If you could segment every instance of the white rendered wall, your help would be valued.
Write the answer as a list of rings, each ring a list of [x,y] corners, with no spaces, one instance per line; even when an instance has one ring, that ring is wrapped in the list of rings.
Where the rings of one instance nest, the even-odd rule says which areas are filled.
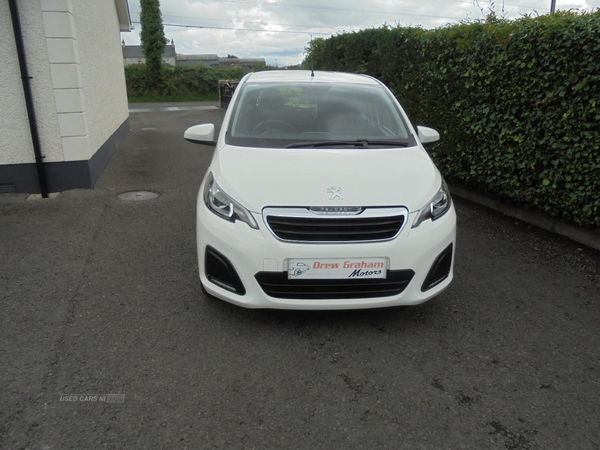
[[[9,6],[7,1],[1,1],[0,6],[0,37],[2,44],[0,48],[0,112],[0,165],[14,164],[34,163],[35,161],[18,60]],[[47,48],[45,44],[44,28],[39,1],[19,1],[18,5],[29,74],[36,113],[40,143],[45,162],[63,161],[62,143],[60,137]]]
[[[49,60],[55,104],[55,114],[58,121],[63,161],[88,160],[91,156],[89,131],[85,101],[85,95],[83,81],[81,74],[82,67],[79,52],[80,42],[76,33],[75,20],[73,13],[73,5],[71,0],[41,0],[41,6],[47,51]]]
[[[3,63],[0,67],[0,77],[3,81],[0,85],[0,164],[15,164],[35,161],[29,128],[27,124],[27,115],[22,86],[21,78],[8,2],[0,2],[0,41],[5,44],[0,46],[0,59]]]
[[[91,156],[97,151],[129,116],[119,25],[115,4],[113,0],[108,1],[88,0],[77,0],[72,2],[78,45],[82,81],[84,89],[86,114],[89,133],[89,141]]]
[[[80,0],[28,0],[18,2],[24,43],[40,140],[44,162],[89,160],[128,118],[128,109],[118,19],[114,1]],[[8,2],[0,1],[0,80],[0,165],[35,163],[33,150]]]

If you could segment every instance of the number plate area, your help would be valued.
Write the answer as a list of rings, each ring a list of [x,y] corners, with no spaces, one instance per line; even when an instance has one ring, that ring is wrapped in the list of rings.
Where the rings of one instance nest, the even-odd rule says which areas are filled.
[[[298,259],[288,259],[288,279],[362,279],[385,278],[388,264],[388,258],[381,257],[371,258],[354,258]]]

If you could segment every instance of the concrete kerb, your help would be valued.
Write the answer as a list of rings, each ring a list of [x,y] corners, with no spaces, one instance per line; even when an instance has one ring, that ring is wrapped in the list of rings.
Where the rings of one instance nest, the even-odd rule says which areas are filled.
[[[537,212],[507,204],[460,186],[449,184],[451,194],[484,206],[545,230],[568,238],[586,246],[600,251],[600,233],[567,224],[557,219],[551,218]]]

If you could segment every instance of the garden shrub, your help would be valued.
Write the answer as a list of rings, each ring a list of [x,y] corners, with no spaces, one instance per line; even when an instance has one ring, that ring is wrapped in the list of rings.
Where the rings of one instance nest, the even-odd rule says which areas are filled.
[[[161,88],[158,92],[150,82],[145,64],[125,66],[127,92],[129,97],[174,96],[201,95],[211,94],[218,95],[218,80],[223,79],[238,79],[245,75],[246,70],[239,68],[207,67],[200,65],[185,67],[178,66],[174,67],[163,65],[162,70],[162,76],[163,80]]]

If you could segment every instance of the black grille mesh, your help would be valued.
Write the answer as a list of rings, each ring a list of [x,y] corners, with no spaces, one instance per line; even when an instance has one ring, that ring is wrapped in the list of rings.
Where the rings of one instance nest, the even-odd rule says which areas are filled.
[[[267,216],[267,221],[272,231],[278,238],[288,241],[315,242],[347,242],[388,240],[397,235],[404,222],[404,215],[387,217],[351,218],[324,218]]]
[[[288,279],[288,272],[259,272],[254,276],[266,294],[275,298],[298,299],[346,299],[384,297],[397,295],[404,291],[414,275],[413,270],[388,270],[386,279],[337,279],[333,280],[315,279]]]

